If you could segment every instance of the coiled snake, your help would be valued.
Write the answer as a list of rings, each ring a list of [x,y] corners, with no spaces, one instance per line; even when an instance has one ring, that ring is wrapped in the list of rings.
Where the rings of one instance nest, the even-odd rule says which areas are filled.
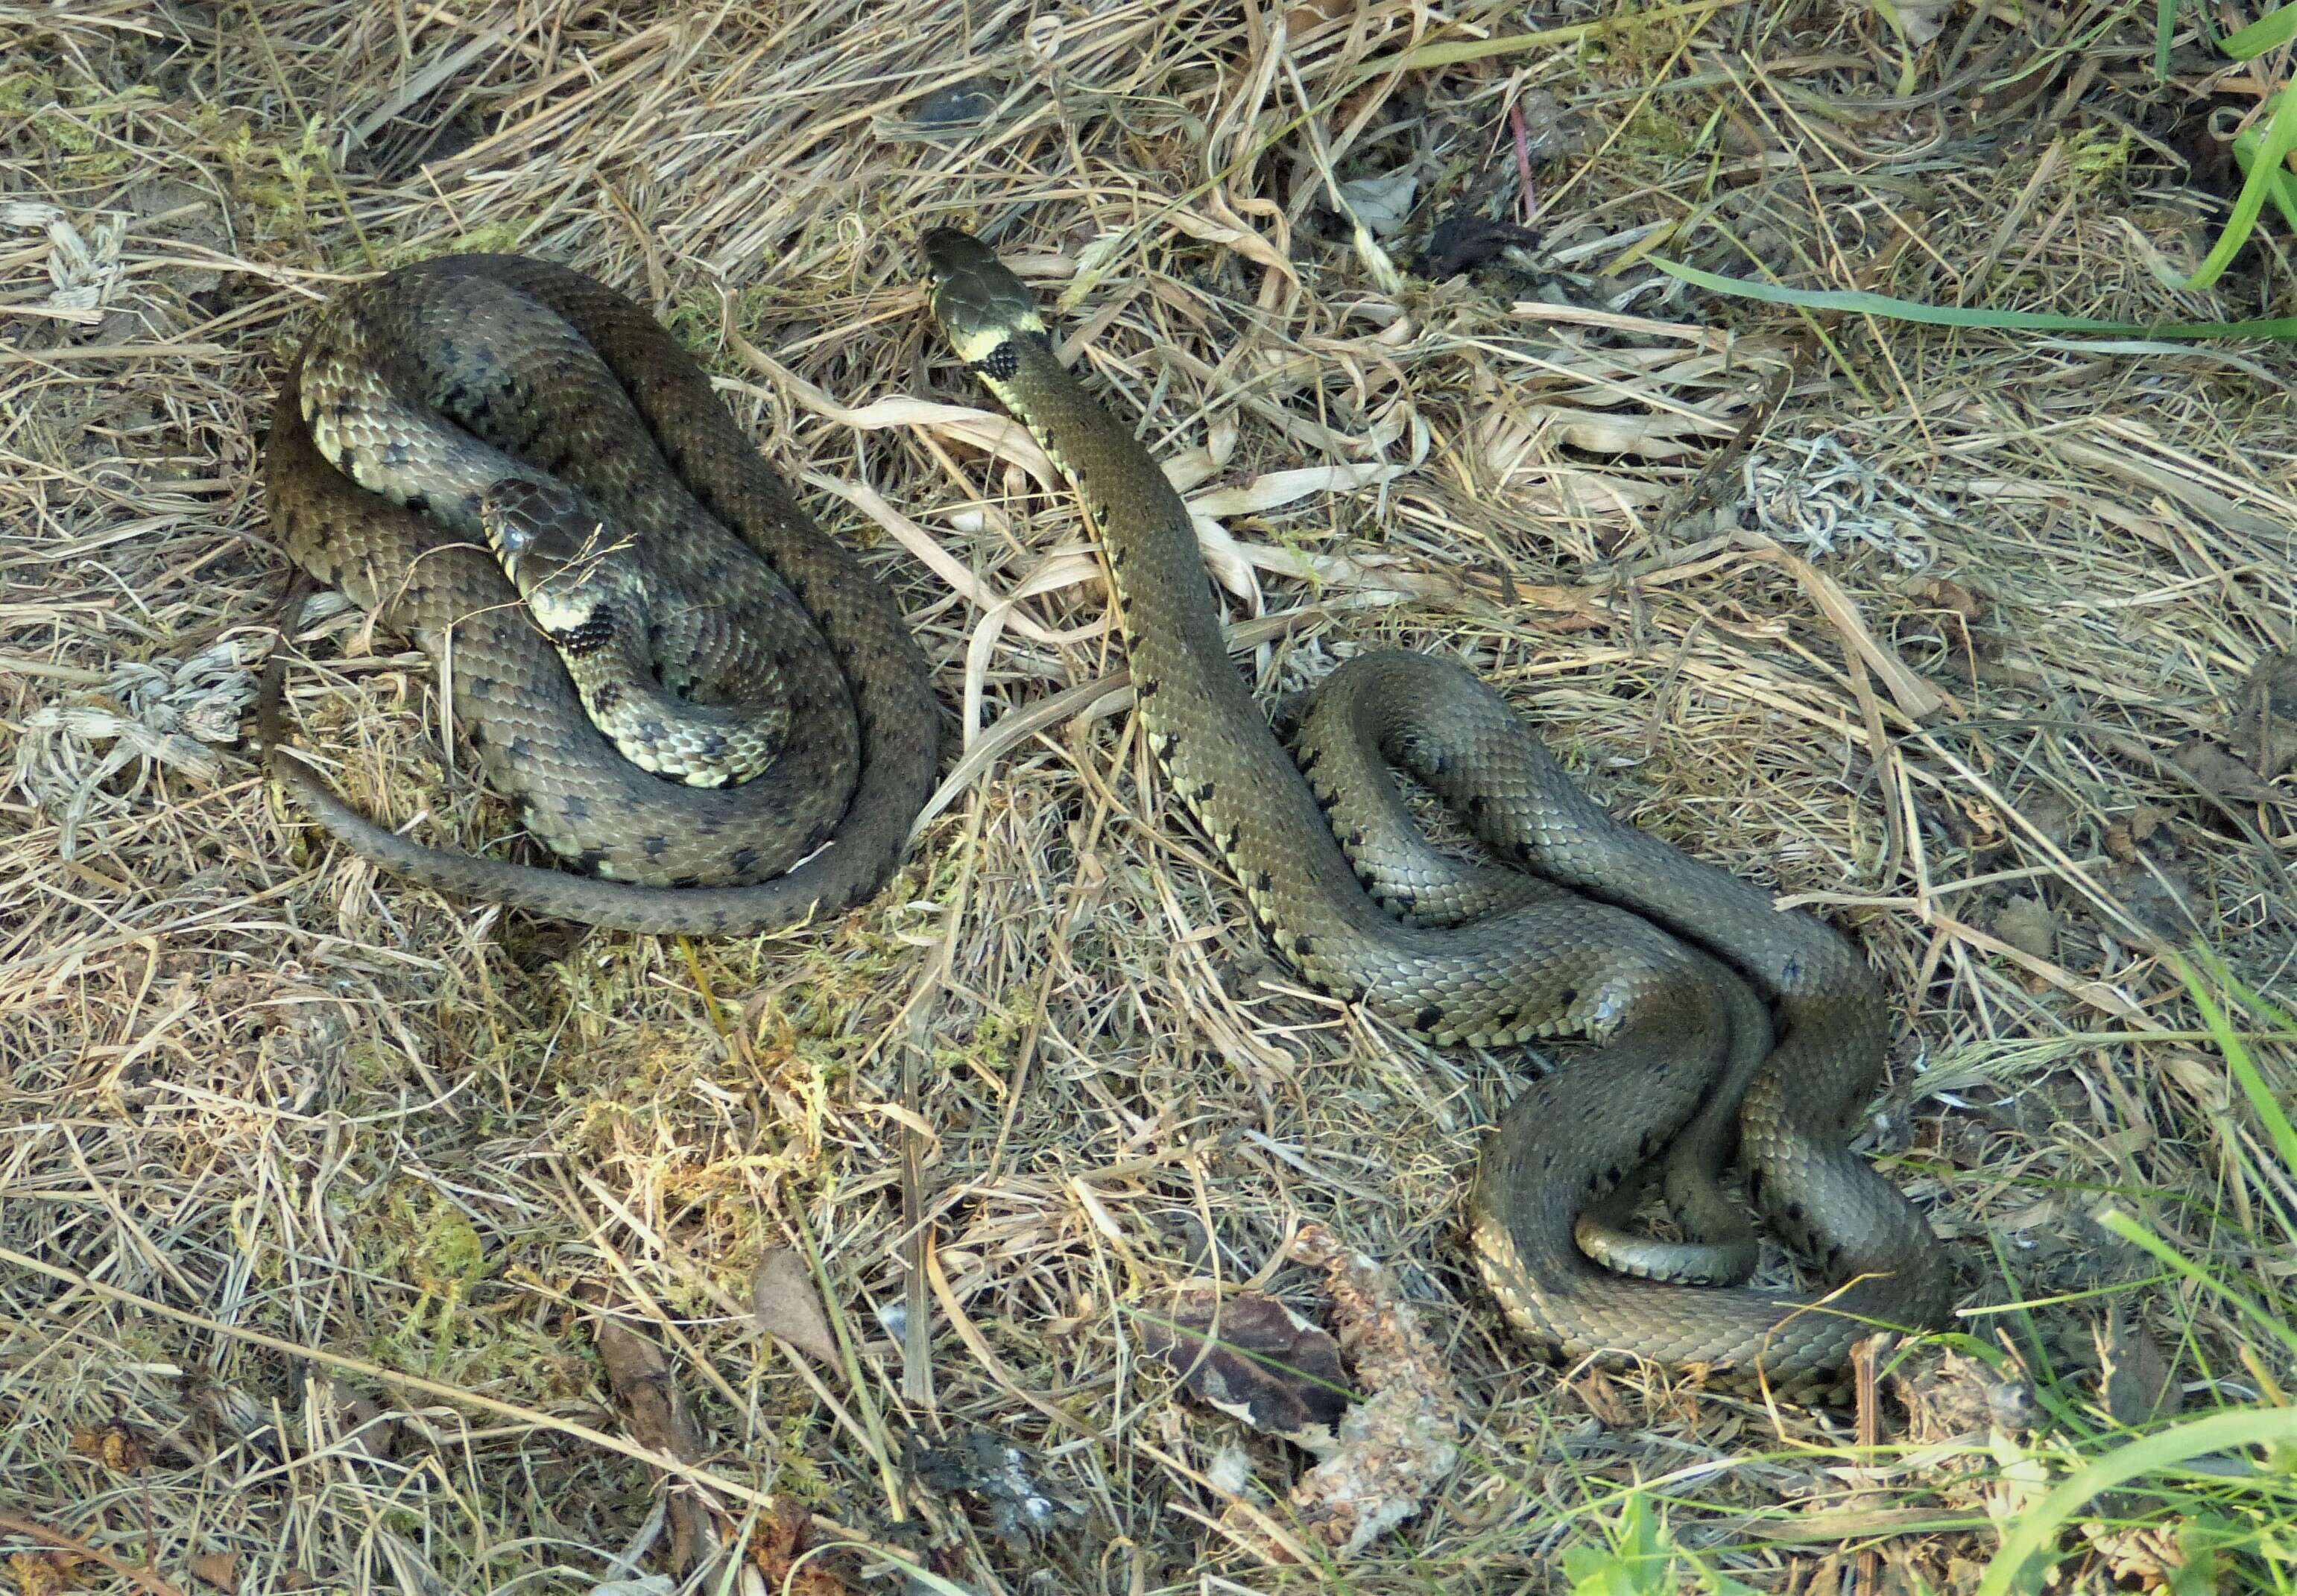
[[[924,241],[935,315],[953,348],[1061,465],[1098,529],[1130,653],[1139,715],[1166,779],[1235,872],[1263,931],[1304,978],[1436,1040],[1490,1044],[1577,1032],[1601,1043],[1599,1054],[1542,1078],[1509,1107],[1484,1152],[1470,1205],[1470,1246],[1482,1274],[1517,1327],[1551,1353],[1706,1366],[1715,1382],[1806,1395],[1835,1386],[1849,1345],[1877,1324],[1931,1328],[1950,1310],[1950,1273],[1920,1212],[1844,1146],[1847,1126],[1878,1081],[1888,1030],[1878,982],[1847,942],[1807,915],[1775,912],[1766,893],[1617,820],[1581,794],[1500,698],[1464,669],[1397,652],[1358,656],[1331,674],[1304,720],[1296,765],[1232,667],[1188,513],[1144,447],[1062,367],[1025,290],[983,244],[941,230]],[[1758,1202],[1837,1287],[1820,1302],[1630,1276],[1593,1263],[1575,1239],[1592,1213],[1599,1232],[1687,1123],[1693,1150],[1671,1156],[1667,1182],[1693,1184],[1726,1150],[1740,1081],[1750,1073],[1735,1126]],[[1412,834],[1387,761],[1409,771],[1463,813],[1487,848],[1523,870],[1452,866]]]
[[[383,868],[456,894],[601,926],[661,934],[770,932],[842,911],[874,894],[897,864],[937,766],[940,713],[923,659],[892,599],[796,506],[668,330],[626,300],[578,272],[523,257],[462,255],[402,267],[334,303],[281,385],[266,456],[268,496],[281,539],[297,564],[416,641],[438,664],[493,786],[518,800],[531,830],[588,876],[448,852],[413,843],[357,813],[284,744],[282,661],[268,670],[259,717],[273,773],[340,841]],[[531,620],[488,540],[502,545],[528,588],[576,566],[599,593],[572,616],[537,607],[549,637]],[[611,652],[653,655],[660,681],[587,677],[583,666]],[[598,728],[591,712],[621,722],[622,748]]]

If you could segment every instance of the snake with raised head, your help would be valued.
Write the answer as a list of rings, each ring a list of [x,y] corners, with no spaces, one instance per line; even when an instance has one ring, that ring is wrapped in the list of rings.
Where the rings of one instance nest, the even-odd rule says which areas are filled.
[[[1577,1033],[1601,1045],[1531,1085],[1504,1113],[1482,1155],[1469,1205],[1470,1246],[1480,1272],[1513,1324],[1550,1355],[1703,1368],[1711,1385],[1815,1396],[1840,1389],[1850,1345],[1879,1327],[1936,1328],[1951,1310],[1950,1271],[1922,1213],[1846,1146],[1848,1125],[1880,1078],[1888,1029],[1879,982],[1844,938],[1809,916],[1774,910],[1768,893],[1618,820],[1581,793],[1498,695],[1455,663],[1391,650],[1351,658],[1324,681],[1301,720],[1297,763],[1254,703],[1229,652],[1189,514],[1147,449],[1060,363],[1028,293],[982,243],[939,229],[924,240],[934,312],[953,350],[1037,439],[1074,488],[1098,532],[1124,635],[1140,721],[1165,779],[1235,874],[1263,933],[1304,979],[1437,1041],[1492,1045]],[[1580,1242],[1623,1217],[1621,1194],[1663,1160],[1670,1195],[1725,1155],[1734,1128],[1757,1202],[1822,1271],[1831,1290],[1816,1300],[1686,1280],[1733,1278],[1744,1265],[1702,1269],[1695,1234],[1687,1263],[1631,1273],[1595,1263]],[[1418,838],[1389,765],[1404,769],[1458,810],[1503,864],[1456,866]]]
[[[281,384],[266,457],[268,498],[281,540],[296,564],[417,643],[435,662],[493,786],[518,802],[530,831],[586,874],[444,851],[408,840],[358,813],[284,745],[283,661],[267,671],[259,718],[273,774],[339,840],[381,868],[450,893],[573,921],[640,932],[731,934],[781,930],[844,911],[875,894],[897,865],[936,770],[942,716],[923,657],[891,597],[798,507],[669,331],[628,300],[576,271],[526,257],[468,255],[409,265],[347,292],[331,307]]]

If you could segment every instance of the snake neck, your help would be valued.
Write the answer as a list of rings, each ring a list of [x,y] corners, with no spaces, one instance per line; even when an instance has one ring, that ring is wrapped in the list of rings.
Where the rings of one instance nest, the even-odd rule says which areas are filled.
[[[1161,770],[1183,804],[1236,871],[1263,925],[1280,944],[1289,943],[1277,884],[1250,839],[1262,825],[1293,835],[1307,855],[1290,874],[1304,878],[1353,876],[1309,787],[1260,713],[1243,677],[1231,663],[1223,625],[1185,503],[1137,440],[1060,365],[1043,334],[1020,333],[975,369],[1033,434],[1074,489],[1099,533],[1131,660],[1138,714]],[[1360,892],[1300,907],[1341,922],[1397,930]]]

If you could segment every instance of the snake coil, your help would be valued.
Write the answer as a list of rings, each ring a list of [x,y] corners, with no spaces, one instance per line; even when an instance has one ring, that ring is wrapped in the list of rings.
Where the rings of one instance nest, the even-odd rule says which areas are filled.
[[[1513,1324],[1557,1355],[1704,1366],[1715,1384],[1812,1395],[1835,1387],[1849,1345],[1876,1325],[1931,1328],[1950,1309],[1950,1275],[1928,1224],[1900,1192],[1844,1147],[1847,1128],[1879,1079],[1888,1030],[1878,982],[1845,940],[1806,914],[1775,912],[1767,893],[1623,823],[1582,794],[1502,699],[1461,667],[1400,652],[1359,655],[1331,674],[1304,720],[1297,765],[1256,709],[1231,663],[1188,512],[1145,448],[1062,366],[1024,288],[977,240],[943,229],[924,240],[934,313],[953,349],[1058,462],[1097,526],[1130,656],[1139,715],[1165,778],[1235,873],[1263,932],[1305,979],[1434,1040],[1494,1044],[1577,1032],[1601,1047],[1530,1087],[1504,1114],[1483,1156],[1470,1205],[1470,1245],[1480,1271]],[[1594,1263],[1576,1237],[1614,1222],[1642,1174],[1664,1158],[1669,1191],[1711,1178],[1734,1128],[1761,1206],[1836,1287],[1819,1302],[1634,1277]],[[1402,766],[1458,810],[1507,868],[1453,866],[1415,835],[1388,764]]]
[[[258,714],[273,774],[338,840],[382,868],[452,893],[579,922],[642,932],[722,934],[776,931],[844,911],[875,893],[897,865],[936,769],[941,716],[925,662],[892,598],[802,511],[712,393],[708,378],[664,327],[628,300],[580,273],[523,257],[469,255],[426,260],[349,292],[331,308],[282,383],[266,454],[268,498],[282,542],[296,564],[416,642],[438,665],[492,785],[518,801],[530,830],[587,875],[447,852],[412,842],[358,814],[284,745],[283,661],[275,654]],[[504,538],[550,583],[540,553],[555,518],[572,517],[564,561],[613,557],[622,582],[577,613],[532,621],[488,539]],[[603,690],[579,668],[613,647],[656,655],[660,682],[603,678],[608,720],[620,712],[648,750],[684,745],[693,767],[627,758],[585,709]],[[729,764],[744,719],[756,721],[747,764]],[[682,733],[672,720],[687,698],[695,723]]]

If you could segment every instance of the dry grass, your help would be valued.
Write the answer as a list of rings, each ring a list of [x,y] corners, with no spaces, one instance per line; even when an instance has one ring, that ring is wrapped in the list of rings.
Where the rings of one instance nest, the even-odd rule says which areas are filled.
[[[2014,1353],[2075,1431],[2108,1305],[2150,1327],[2202,1403],[2260,1389],[2230,1312],[2097,1227],[2104,1201],[2136,1209],[2190,1260],[2290,1289],[2246,1239],[2277,1196],[2243,1174],[2255,1137],[2159,947],[2198,932],[2256,986],[2284,978],[2293,929],[2291,790],[2216,799],[2170,756],[2228,729],[2247,670],[2293,638],[2291,362],[2279,350],[2121,352],[1719,305],[1618,262],[1646,246],[1717,269],[1971,303],[2152,318],[2263,313],[2289,292],[2277,257],[2190,301],[2159,286],[2146,251],[2194,259],[2210,213],[2168,152],[2187,95],[2145,76],[2151,5],[1961,12],[1904,95],[1892,37],[1855,5],[1681,6],[1591,41],[1405,70],[1434,14],[1379,0],[1269,48],[1275,9],[1219,4],[901,5],[78,0],[0,6],[0,711],[15,746],[0,850],[0,1509],[188,1583],[193,1557],[235,1553],[240,1590],[583,1590],[648,1538],[657,1491],[609,1402],[593,1332],[609,1312],[661,1345],[706,1435],[720,1501],[780,1492],[984,1592],[1293,1589],[1223,1544],[1206,1468],[1238,1434],[1140,1365],[1130,1314],[1190,1274],[1256,1276],[1305,1218],[1394,1264],[1440,1332],[1478,1427],[1444,1499],[1354,1567],[1288,1576],[1356,1591],[1539,1590],[1640,1480],[1665,1479],[1675,1539],[1762,1589],[1836,1589],[1887,1510],[1931,1509],[1940,1470],[1891,1471],[1843,1419],[1531,1364],[1465,1271],[1451,1228],[1474,1146],[1530,1062],[1432,1051],[1288,987],[1142,755],[1080,522],[967,417],[906,418],[898,400],[985,404],[927,332],[911,243],[943,220],[984,226],[1062,307],[1093,371],[1195,473],[1272,693],[1381,642],[1453,653],[1534,707],[1557,749],[1620,812],[1836,917],[1887,974],[1903,1036],[1879,1142],[1955,1252],[1980,1344]],[[268,539],[254,468],[276,366],[336,284],[390,262],[471,246],[542,252],[630,289],[710,358],[738,416],[898,588],[974,743],[894,886],[827,934],[696,947],[522,922],[382,881],[279,810],[237,736],[285,564]],[[449,753],[421,662],[344,619],[300,703],[359,802],[465,843],[508,829]],[[1545,211],[1544,273],[1387,290],[1330,214],[1327,179],[1417,172],[1418,220],[1517,193],[1516,104]],[[1684,493],[1750,417],[1766,468],[1824,435],[1944,514],[1881,491],[1933,560],[1918,577],[1855,540],[1808,564],[1744,534],[1737,465]],[[979,1501],[918,1489],[904,1450],[978,1425],[1020,1440],[1082,1525],[1036,1548],[1003,1543]],[[750,1271],[780,1244],[816,1246],[852,1351],[819,1372],[746,1328]],[[1960,1583],[1993,1540],[1987,1531],[1881,1541],[1898,1576]],[[998,104],[985,128],[918,137],[928,95],[977,75]],[[73,1445],[115,1417],[148,1438],[148,1463],[111,1472]],[[1782,1501],[1843,1513],[1837,1539],[1802,1543],[1750,1516]],[[1519,31],[1522,9],[1470,4],[1441,38]]]

